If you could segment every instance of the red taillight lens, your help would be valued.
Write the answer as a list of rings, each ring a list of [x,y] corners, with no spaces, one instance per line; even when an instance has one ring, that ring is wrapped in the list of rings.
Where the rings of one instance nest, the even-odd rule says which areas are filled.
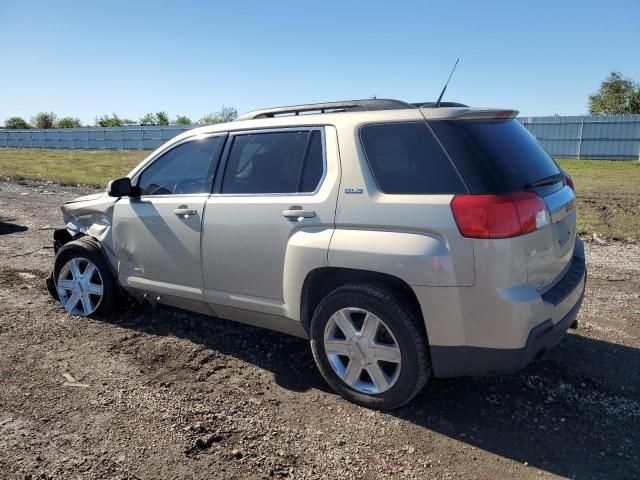
[[[564,173],[563,172],[565,180],[565,184],[568,186],[575,192],[575,188],[574,183],[572,179],[568,174]]]
[[[451,202],[452,211],[457,225],[462,235],[471,238],[481,238],[490,239],[514,237],[535,231],[549,223],[549,215],[545,203],[536,192],[517,192],[500,195],[456,195]]]

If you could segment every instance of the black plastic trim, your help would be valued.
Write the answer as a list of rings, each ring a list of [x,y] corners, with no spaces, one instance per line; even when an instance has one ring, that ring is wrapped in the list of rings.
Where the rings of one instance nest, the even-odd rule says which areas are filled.
[[[71,235],[65,227],[61,229],[55,229],[53,234],[54,244],[54,253],[57,253],[62,246],[67,243],[73,239]]]
[[[563,302],[576,287],[582,279],[586,270],[586,263],[584,257],[574,256],[569,269],[561,280],[547,292],[541,295],[541,297],[545,302],[550,303],[555,306]]]

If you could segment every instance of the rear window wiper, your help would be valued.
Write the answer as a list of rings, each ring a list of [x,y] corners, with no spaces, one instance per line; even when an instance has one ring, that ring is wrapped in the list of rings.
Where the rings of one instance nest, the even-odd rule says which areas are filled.
[[[527,184],[523,187],[526,189],[538,187],[553,184],[564,180],[564,176],[561,172],[557,174],[551,175]]]

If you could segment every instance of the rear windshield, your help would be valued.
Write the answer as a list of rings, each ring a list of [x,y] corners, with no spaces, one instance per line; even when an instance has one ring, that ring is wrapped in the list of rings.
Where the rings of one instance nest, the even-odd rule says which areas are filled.
[[[429,123],[460,171],[472,193],[500,193],[520,191],[528,184],[560,173],[559,168],[534,137],[515,118],[506,120],[436,120]]]
[[[371,124],[363,126],[360,131],[363,148],[379,189],[386,194],[445,194],[466,193],[467,191],[459,175],[431,132],[425,122],[403,122],[399,123]]]

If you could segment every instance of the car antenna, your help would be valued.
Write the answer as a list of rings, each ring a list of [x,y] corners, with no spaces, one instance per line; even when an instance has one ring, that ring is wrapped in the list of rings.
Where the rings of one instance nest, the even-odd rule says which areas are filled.
[[[435,107],[438,108],[440,107],[441,101],[446,90],[449,82],[456,68],[459,61],[459,57],[455,63],[451,72],[444,86],[441,93],[436,102]]]

